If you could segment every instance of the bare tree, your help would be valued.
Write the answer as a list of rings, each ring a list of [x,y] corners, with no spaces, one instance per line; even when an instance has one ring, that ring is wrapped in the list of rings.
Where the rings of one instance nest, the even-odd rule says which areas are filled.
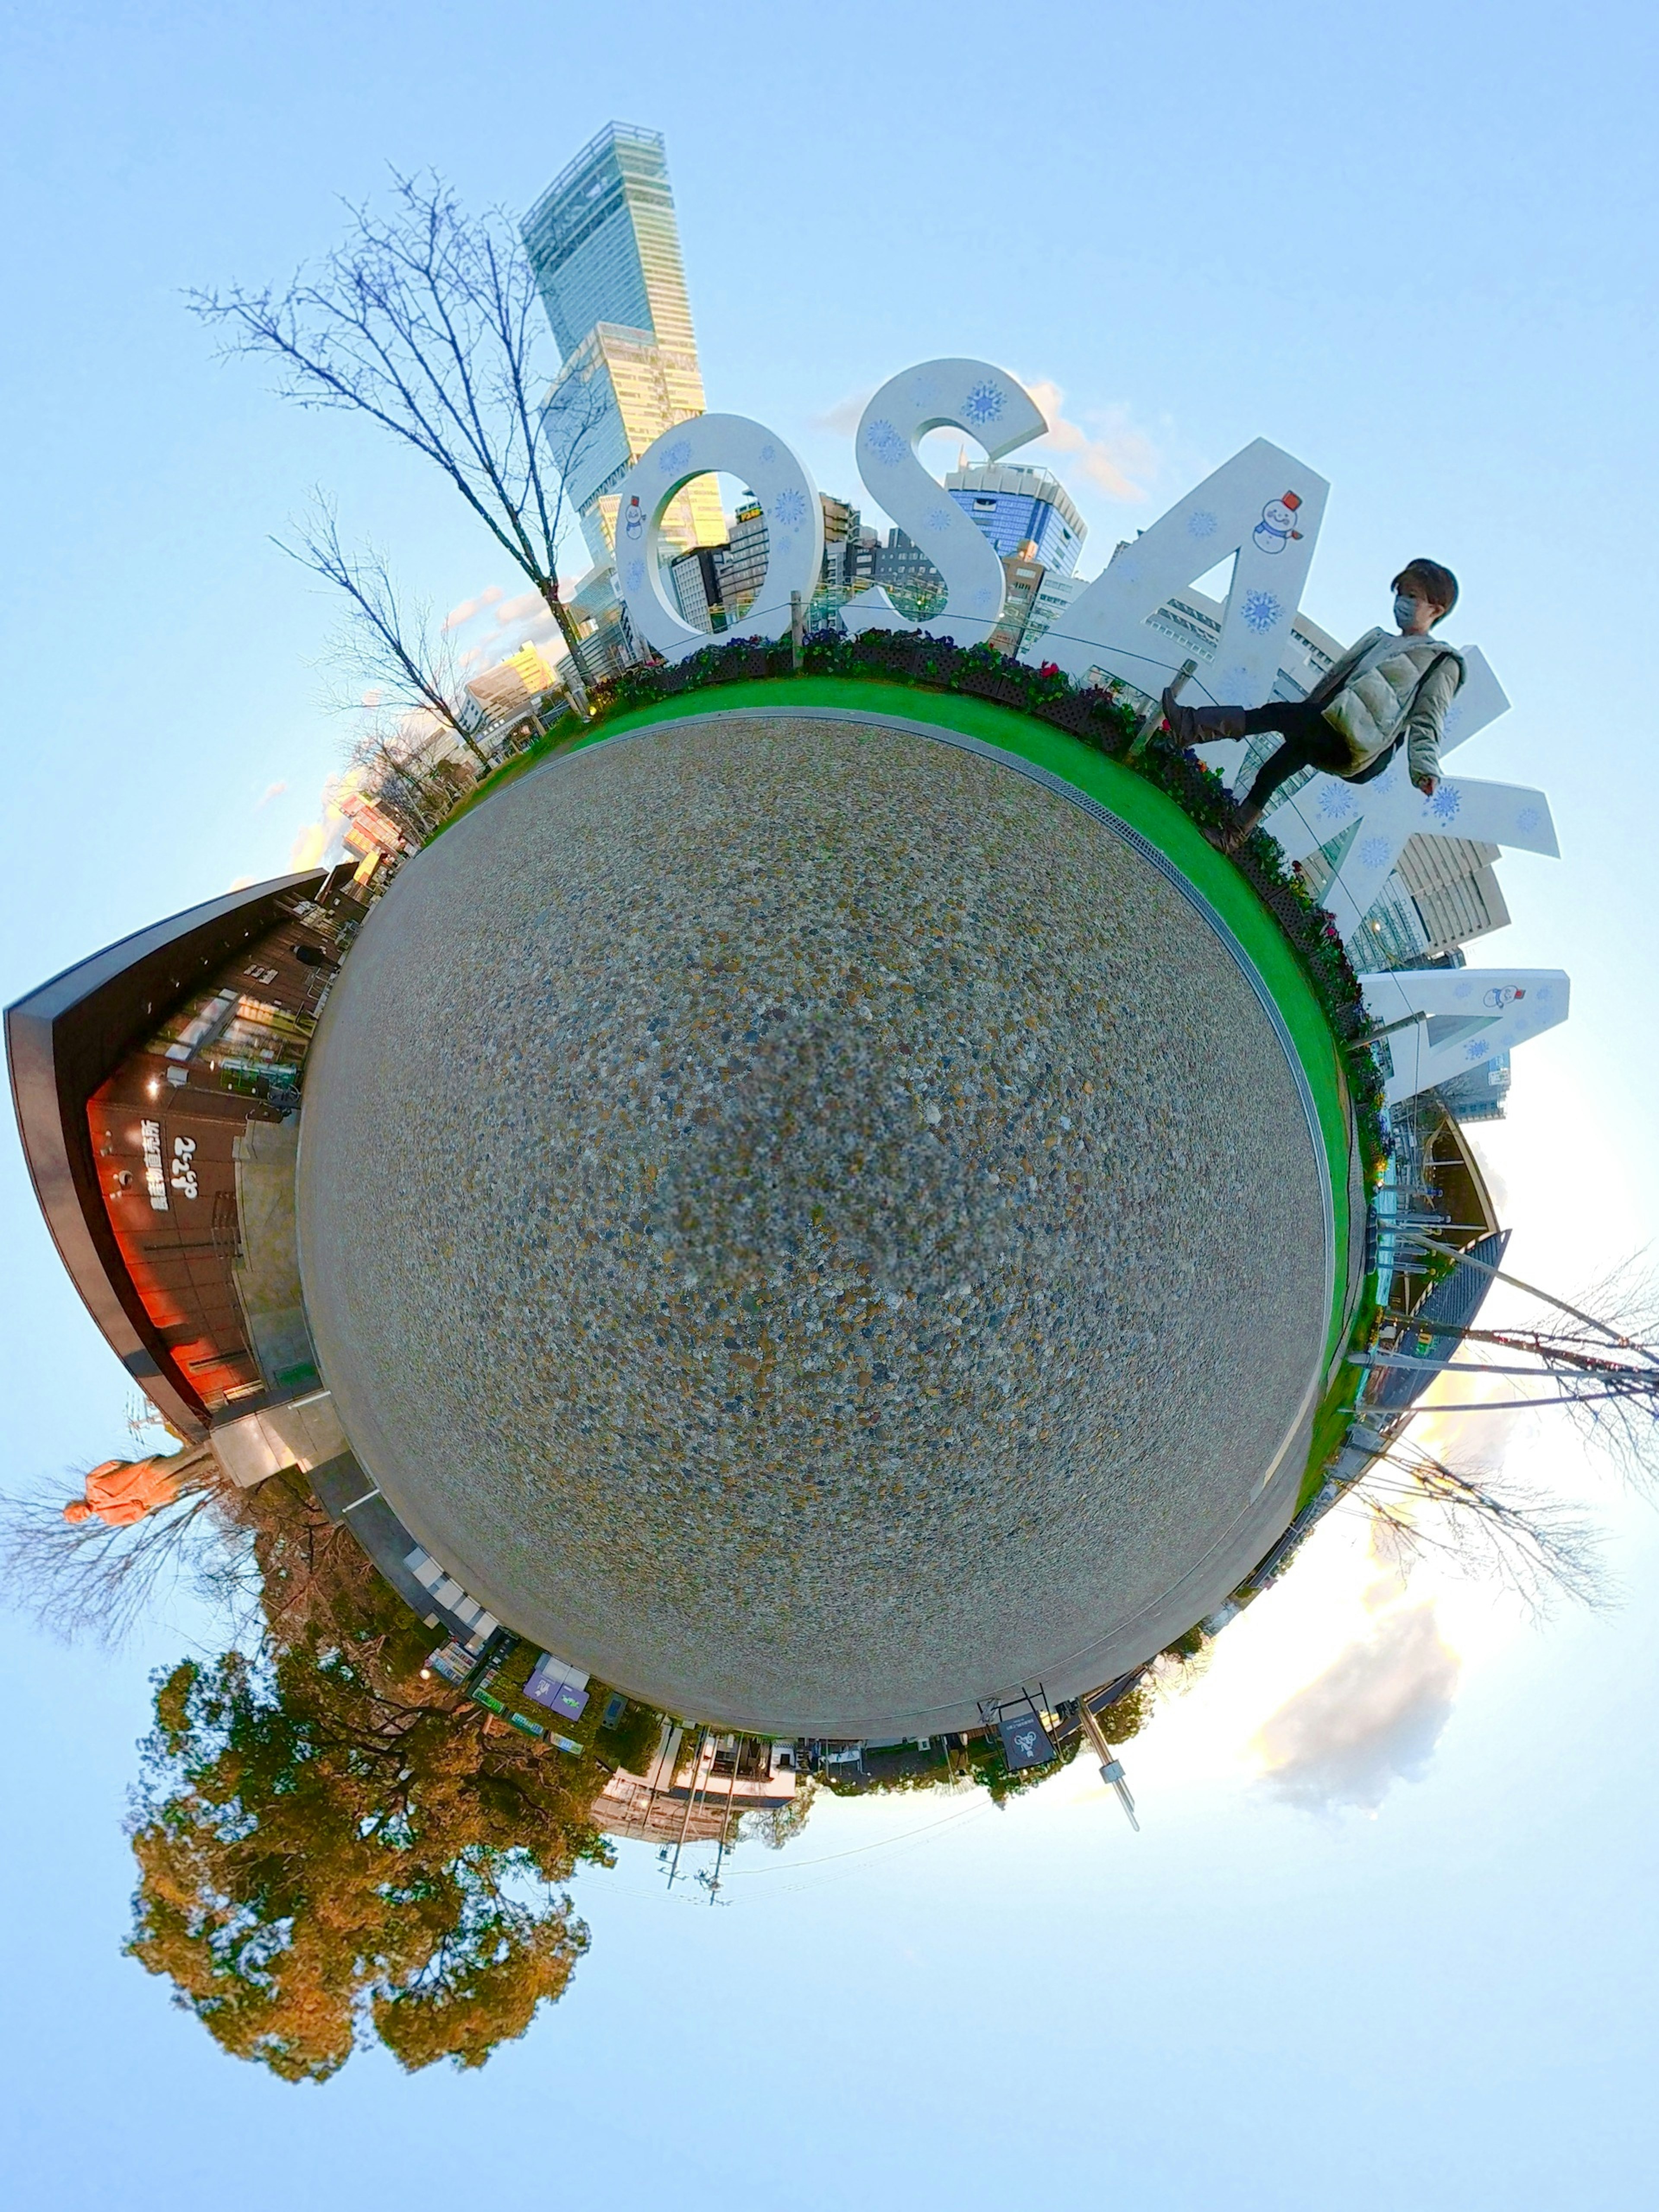
[[[1365,1507],[1401,1559],[1432,1553],[1468,1573],[1497,1580],[1540,1615],[1559,1595],[1593,1607],[1607,1602],[1607,1585],[1601,1563],[1600,1533],[1590,1518],[1564,1500],[1483,1468],[1455,1468],[1401,1433],[1389,1437],[1359,1430],[1352,1439],[1377,1454],[1348,1497]]]
[[[1417,1315],[1397,1317],[1403,1336],[1447,1340],[1447,1358],[1438,1371],[1455,1376],[1510,1377],[1517,1392],[1512,1398],[1437,1404],[1435,1412],[1516,1411],[1562,1407],[1583,1437],[1605,1449],[1626,1477],[1650,1483],[1659,1478],[1659,1286],[1640,1257],[1627,1261],[1575,1304],[1419,1232],[1414,1240],[1429,1251],[1462,1263],[1521,1293],[1547,1310],[1537,1319],[1487,1327],[1437,1322]],[[1375,1350],[1361,1357],[1369,1366],[1423,1368],[1419,1358]],[[1479,1347],[1480,1356],[1462,1363],[1454,1355],[1461,1345]]]
[[[430,605],[399,591],[384,556],[370,544],[354,553],[343,544],[332,501],[319,491],[307,518],[292,525],[294,542],[273,538],[279,549],[338,592],[345,602],[345,617],[331,640],[331,658],[349,683],[347,696],[336,702],[356,712],[371,702],[382,724],[388,714],[395,725],[419,716],[464,744],[483,769],[490,764],[475,734],[487,718],[466,692],[449,634],[434,623]]]
[[[602,396],[588,379],[567,379],[550,429],[545,409],[556,365],[533,275],[512,220],[499,208],[471,218],[440,176],[393,174],[393,210],[386,217],[354,207],[345,241],[283,288],[197,291],[189,296],[193,312],[226,333],[226,352],[271,361],[283,395],[307,407],[346,409],[374,422],[439,470],[544,601],[570,653],[572,699],[586,715],[575,619],[561,596],[556,556],[570,520],[564,485],[603,422]]]
[[[252,1555],[220,1501],[223,1481],[210,1451],[202,1446],[177,1455],[178,1496],[132,1525],[112,1528],[96,1516],[72,1524],[63,1511],[77,1491],[42,1484],[27,1496],[0,1495],[0,1577],[13,1604],[67,1642],[88,1640],[112,1647],[120,1644],[153,1606],[180,1585],[218,1602],[233,1601],[246,1579]]]

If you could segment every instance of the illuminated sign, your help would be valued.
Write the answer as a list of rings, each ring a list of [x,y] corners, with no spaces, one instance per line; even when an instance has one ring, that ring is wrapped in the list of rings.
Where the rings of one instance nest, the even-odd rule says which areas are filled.
[[[146,1120],[140,1124],[146,1184],[152,1209],[164,1212],[169,1210],[163,1169],[161,1128],[158,1122]]]

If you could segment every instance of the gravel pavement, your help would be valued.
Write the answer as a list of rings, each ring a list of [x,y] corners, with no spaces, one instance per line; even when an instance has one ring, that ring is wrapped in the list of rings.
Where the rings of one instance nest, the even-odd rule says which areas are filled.
[[[1228,950],[1176,887],[1097,820],[999,763],[888,724],[709,712],[555,762],[490,799],[403,871],[344,966],[307,1073],[301,1173],[303,1276],[313,1334],[354,1445],[410,1529],[504,1620],[606,1680],[684,1715],[783,1733],[926,1732],[988,1695],[1065,1673],[1066,1658],[1157,1607],[1245,1512],[1316,1370],[1325,1325],[1321,1170],[1278,1036]]]

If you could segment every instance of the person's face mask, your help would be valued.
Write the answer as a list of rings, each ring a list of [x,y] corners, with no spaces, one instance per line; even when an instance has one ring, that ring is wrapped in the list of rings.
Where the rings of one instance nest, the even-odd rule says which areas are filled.
[[[1399,629],[1403,631],[1410,629],[1418,618],[1422,604],[1415,595],[1398,592],[1394,599],[1394,616]]]

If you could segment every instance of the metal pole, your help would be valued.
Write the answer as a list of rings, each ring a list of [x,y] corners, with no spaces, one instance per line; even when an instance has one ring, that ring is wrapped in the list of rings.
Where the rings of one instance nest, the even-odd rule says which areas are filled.
[[[802,595],[799,589],[791,592],[791,635],[793,666],[795,672],[800,672],[804,665],[804,623]]]
[[[701,1768],[702,1754],[706,1730],[700,1726],[693,1760],[691,1777],[681,1832],[676,1844],[667,1886],[671,1889],[676,1878],[681,1853],[686,1838],[697,1792],[697,1781]]]
[[[734,1739],[732,1776],[718,1844],[716,1863],[710,1886],[710,1902],[712,1907],[718,1889],[727,1830],[729,1826],[744,1740],[740,1735]]]
[[[1121,1761],[1116,1758],[1085,1698],[1079,1698],[1079,1717],[1099,1759],[1101,1777],[1115,1792],[1133,1829],[1139,1833],[1139,1822],[1135,1813],[1133,1797],[1128,1790]]]

